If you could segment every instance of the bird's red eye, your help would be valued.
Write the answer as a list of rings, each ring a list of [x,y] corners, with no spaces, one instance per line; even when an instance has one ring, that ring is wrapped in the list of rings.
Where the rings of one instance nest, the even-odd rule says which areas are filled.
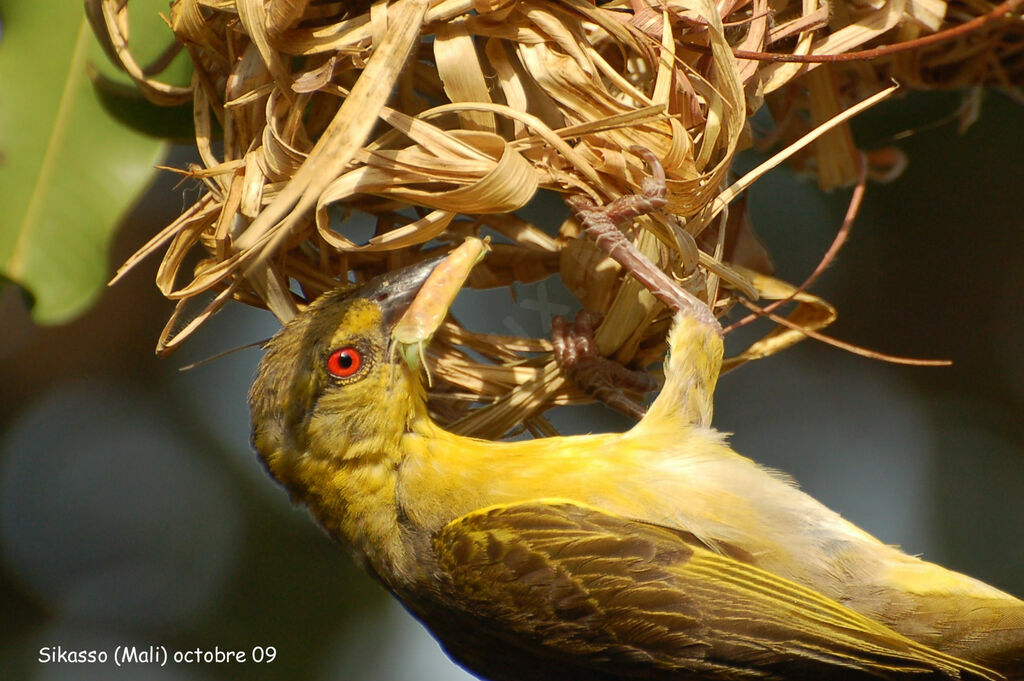
[[[347,346],[333,351],[329,356],[327,362],[327,368],[330,374],[338,378],[347,378],[356,374],[360,369],[363,363],[362,355],[359,350],[351,346]]]

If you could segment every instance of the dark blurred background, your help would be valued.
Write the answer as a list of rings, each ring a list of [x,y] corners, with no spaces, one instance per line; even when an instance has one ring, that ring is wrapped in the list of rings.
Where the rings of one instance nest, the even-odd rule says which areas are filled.
[[[32,326],[17,288],[0,289],[0,670],[4,679],[206,679],[434,681],[465,678],[422,630],[269,480],[249,448],[246,392],[260,353],[252,348],[183,373],[182,365],[271,335],[276,324],[268,313],[230,305],[175,356],[159,361],[152,355],[157,335],[172,309],[152,285],[157,260],[152,258],[107,292],[97,306],[76,322],[53,329]],[[923,130],[899,143],[911,159],[904,176],[890,185],[872,185],[848,246],[813,291],[838,306],[840,317],[828,334],[891,354],[955,360],[952,368],[911,368],[871,361],[813,341],[726,375],[720,383],[715,421],[741,453],[793,475],[807,491],[885,541],[1024,596],[1024,418],[1024,318],[1024,193],[1022,113],[1020,106],[994,93],[986,98],[981,119],[961,137],[951,124]],[[814,184],[781,169],[758,182],[749,194],[753,224],[775,258],[780,278],[799,283],[813,270],[841,222],[849,192],[822,195]],[[275,650],[272,663],[141,666],[39,664],[41,647],[113,650],[116,645],[164,645],[170,650]],[[486,294],[506,307],[485,317],[480,295],[460,297],[460,318],[479,329],[536,333],[567,301],[560,285],[544,282],[519,289],[516,305],[505,290]],[[855,122],[859,144],[884,147],[900,131],[942,120],[959,106],[958,95],[918,94],[880,107]],[[126,221],[110,254],[111,271],[193,199],[197,190],[163,174]],[[575,432],[627,426],[600,406],[559,412],[557,422]],[[177,149],[169,164],[182,166],[189,152]]]

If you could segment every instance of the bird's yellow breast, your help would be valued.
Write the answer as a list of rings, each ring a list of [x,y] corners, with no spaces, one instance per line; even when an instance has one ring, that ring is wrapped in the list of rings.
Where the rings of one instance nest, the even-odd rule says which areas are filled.
[[[485,507],[554,498],[569,500],[627,518],[687,531],[716,550],[741,552],[760,567],[845,602],[878,599],[878,588],[904,592],[928,593],[958,591],[980,597],[1000,598],[1006,595],[978,581],[911,557],[875,539],[798,489],[788,478],[774,473],[734,452],[712,428],[644,423],[625,433],[564,437],[521,442],[495,443],[452,435],[426,420],[417,423],[403,440],[404,459],[398,471],[395,499],[412,525],[433,534],[458,517]]]
[[[403,440],[404,457],[397,480],[397,500],[412,523],[427,532],[435,532],[454,519],[481,508],[547,498],[566,499],[621,516],[688,531],[712,545],[718,542],[732,542],[754,553],[769,554],[774,548],[770,539],[761,532],[738,535],[733,529],[755,527],[760,511],[741,487],[743,480],[787,494],[796,491],[787,483],[730,450],[716,431],[701,427],[678,428],[678,423],[663,431],[642,425],[622,434],[602,434],[500,443],[482,441],[450,434],[427,421],[419,422]]]

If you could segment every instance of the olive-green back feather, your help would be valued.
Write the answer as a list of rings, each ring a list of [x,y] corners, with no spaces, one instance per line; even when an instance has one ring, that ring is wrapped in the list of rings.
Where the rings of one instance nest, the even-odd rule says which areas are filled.
[[[446,599],[514,646],[523,641],[602,673],[615,672],[623,678],[779,679],[933,678],[1000,678],[994,672],[924,647],[824,596],[704,546],[690,534],[646,523],[632,521],[568,502],[553,501],[495,507],[470,514],[450,523],[435,538],[434,545]]]

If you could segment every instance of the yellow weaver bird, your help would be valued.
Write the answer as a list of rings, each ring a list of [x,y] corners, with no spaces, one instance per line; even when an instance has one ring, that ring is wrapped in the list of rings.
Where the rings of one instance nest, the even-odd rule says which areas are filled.
[[[254,445],[271,475],[430,629],[455,661],[483,678],[499,681],[616,681],[630,679],[1024,679],[1024,602],[983,583],[906,554],[875,539],[802,492],[788,479],[736,453],[711,426],[712,400],[723,352],[719,328],[708,310],[678,312],[672,332],[664,386],[644,417],[629,432],[506,442],[483,441],[446,432],[429,417],[422,379],[392,347],[392,330],[437,263],[431,260],[321,297],[269,341],[250,395]]]

